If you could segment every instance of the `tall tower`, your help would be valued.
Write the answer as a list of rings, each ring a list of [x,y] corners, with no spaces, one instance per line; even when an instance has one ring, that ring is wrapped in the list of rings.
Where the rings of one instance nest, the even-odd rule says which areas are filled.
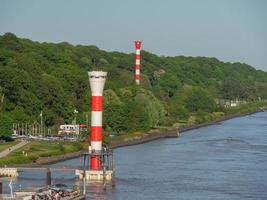
[[[107,72],[99,71],[90,71],[92,72],[88,72],[89,78],[90,88],[91,86],[92,97],[91,110],[92,108],[91,115],[91,149],[92,151],[97,153],[98,152],[100,153],[102,149],[102,104],[103,100],[102,99],[105,82],[107,74]],[[90,170],[101,170],[102,166],[101,160],[96,156],[92,156],[90,159]]]
[[[140,83],[140,61],[141,57],[140,55],[141,43],[143,42],[139,41],[135,41],[136,56],[135,71],[135,76],[136,84],[139,85]]]

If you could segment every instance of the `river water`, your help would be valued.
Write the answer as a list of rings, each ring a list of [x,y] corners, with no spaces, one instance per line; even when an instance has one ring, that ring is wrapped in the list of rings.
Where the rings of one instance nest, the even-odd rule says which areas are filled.
[[[114,151],[116,171],[116,187],[104,190],[101,185],[87,185],[87,191],[88,199],[120,199],[124,200],[141,199],[181,199],[190,200],[201,199],[205,200],[210,199],[229,199],[233,200],[238,199],[253,199],[258,200],[263,199],[267,199],[267,112],[262,112],[248,116],[232,119],[219,124],[190,131],[183,133],[181,137],[177,139],[165,139],[154,141],[144,144],[120,148]],[[44,174],[32,172],[24,172],[20,178],[14,182],[17,188],[20,183],[23,187],[43,185],[45,182]],[[63,173],[52,174],[54,183],[61,182],[70,185],[74,183],[82,185],[82,183],[74,179],[73,174]],[[55,164],[52,166],[79,166],[83,163],[81,158],[66,161]],[[5,184],[5,191],[7,187]]]

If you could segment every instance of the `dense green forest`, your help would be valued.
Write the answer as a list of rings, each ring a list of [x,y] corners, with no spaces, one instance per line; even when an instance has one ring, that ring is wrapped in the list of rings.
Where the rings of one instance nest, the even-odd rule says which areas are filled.
[[[95,46],[85,46],[79,45],[75,46],[65,42],[59,44],[34,42],[28,39],[17,38],[13,33],[7,33],[0,37],[0,135],[11,133],[12,123],[19,122],[30,122],[39,121],[39,115],[42,110],[46,126],[54,127],[54,131],[60,123],[71,123],[75,115],[74,110],[78,109],[77,119],[78,123],[86,123],[86,114],[90,121],[90,103],[91,99],[87,71],[94,70],[104,70],[109,73],[104,92],[104,129],[109,132],[122,133],[136,131],[145,131],[155,127],[164,126],[171,126],[182,121],[194,120],[198,122],[204,121],[208,117],[212,118],[214,113],[225,112],[225,108],[217,103],[217,99],[256,101],[260,98],[267,99],[267,73],[256,69],[246,64],[222,62],[215,58],[178,56],[174,57],[164,57],[155,55],[146,51],[141,51],[141,85],[136,87],[134,79],[134,69],[135,55],[118,52],[108,52],[101,50]]]

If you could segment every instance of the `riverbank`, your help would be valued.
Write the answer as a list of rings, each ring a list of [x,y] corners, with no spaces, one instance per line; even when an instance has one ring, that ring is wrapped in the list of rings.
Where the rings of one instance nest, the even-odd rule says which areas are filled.
[[[248,113],[244,113],[234,114],[226,116],[224,116],[218,119],[210,121],[210,122],[201,123],[201,124],[192,125],[185,127],[179,129],[180,133],[188,131],[195,129],[204,127],[212,125],[215,125],[221,122],[229,120],[235,118],[251,115],[255,113],[262,112],[266,111],[266,107],[265,109],[259,109],[259,110]]]
[[[190,125],[180,128],[174,128],[156,129],[152,130],[147,133],[142,137],[134,138],[131,140],[112,140],[108,146],[108,147],[113,149],[127,146],[136,145],[148,142],[155,140],[166,138],[175,138],[179,137],[180,134],[191,130],[200,128],[212,125],[215,125],[221,122],[235,118],[241,117],[253,114],[267,109],[267,107],[263,107],[265,108],[259,108],[258,110],[247,113],[241,113],[224,116],[218,119],[212,121],[199,124]],[[61,161],[63,161],[79,157],[88,150],[86,148],[85,150],[73,153],[71,153],[63,155],[47,157],[42,157],[37,160],[35,164],[41,165],[48,164],[52,164]]]
[[[159,139],[166,138],[175,138],[179,137],[181,133],[195,129],[204,127],[217,124],[224,121],[239,117],[250,115],[258,112],[262,112],[262,111],[267,109],[267,108],[261,108],[256,111],[251,112],[247,113],[241,113],[224,116],[218,119],[212,120],[212,121],[199,124],[195,124],[186,126],[179,128],[173,128],[157,130],[153,130],[148,133],[150,134],[146,134],[145,137],[141,138],[134,139],[130,141],[111,141],[109,147],[113,149],[126,146],[135,145],[144,143]]]
[[[217,124],[223,121],[230,120],[230,119],[244,116],[253,114],[267,109],[267,107],[261,107],[249,112],[241,113],[230,114],[211,121],[198,124],[192,124],[177,128],[169,128],[157,129],[153,129],[148,132],[138,136],[126,137],[125,139],[119,138],[112,138],[107,146],[113,149],[122,147],[127,146],[136,145],[148,142],[159,139],[168,138],[178,138],[181,133],[194,129]],[[61,161],[72,159],[80,156],[85,152],[87,151],[87,148],[84,149],[76,152],[61,154],[63,155],[55,155],[39,157],[39,158],[28,164],[22,164],[25,165],[31,166],[51,164]]]
[[[64,158],[70,158],[79,153],[77,153],[85,148],[82,143],[78,142],[58,141],[45,141],[31,140],[33,141],[28,141],[24,146],[12,152],[7,156],[1,158],[0,161],[0,166],[10,165],[17,164],[27,164],[31,163],[40,164],[44,164],[51,161],[55,161],[60,160]],[[14,147],[9,147],[12,148]]]
[[[20,142],[15,144],[15,145],[10,146],[6,149],[5,150],[0,152],[0,158],[6,157],[8,155],[14,151],[18,149],[23,147],[24,146],[29,142],[25,140],[23,140],[21,141]]]
[[[142,137],[133,138],[132,140],[112,140],[108,146],[108,147],[113,149],[121,147],[135,145],[144,143],[159,139],[166,138],[176,138],[180,135],[177,134],[179,133],[177,128],[173,129],[174,128],[170,128],[168,129],[156,129],[152,130],[147,133]]]

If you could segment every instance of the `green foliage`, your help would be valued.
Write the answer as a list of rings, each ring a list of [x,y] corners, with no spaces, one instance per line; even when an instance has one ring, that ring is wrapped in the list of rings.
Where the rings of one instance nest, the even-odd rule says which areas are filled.
[[[40,120],[39,115],[43,110],[43,118],[46,126],[53,126],[55,130],[58,125],[64,123],[70,123],[74,117],[73,109],[78,109],[77,120],[81,123],[86,123],[85,115],[88,114],[90,124],[91,98],[87,70],[108,70],[108,77],[105,88],[104,97],[104,107],[103,126],[106,131],[121,133],[129,131],[142,131],[158,126],[171,125],[180,120],[189,120],[191,115],[196,115],[196,120],[210,120],[206,117],[217,108],[213,99],[220,98],[233,100],[237,98],[248,100],[267,99],[267,73],[253,68],[249,65],[238,63],[224,63],[214,58],[177,56],[173,57],[160,57],[146,51],[141,51],[142,60],[141,65],[141,85],[136,87],[134,77],[134,54],[128,54],[117,52],[106,52],[99,49],[95,46],[74,46],[65,42],[57,44],[34,42],[30,40],[17,38],[13,33],[7,33],[0,37],[0,111],[4,120],[1,125],[5,130],[2,134],[10,134],[10,122],[32,122]]]
[[[63,153],[65,153],[65,149],[62,143],[60,143],[59,146],[59,151]]]
[[[145,102],[143,102],[132,101],[128,103],[126,108],[126,113],[128,113],[128,116],[125,122],[127,129],[127,131],[141,130],[145,131],[149,130],[151,122],[148,112],[146,112],[146,108],[144,104],[143,103]]]
[[[4,95],[3,90],[0,85],[0,111],[1,113],[4,103]]]
[[[38,158],[43,157],[49,157],[53,155],[63,155],[61,154],[76,152],[82,150],[83,148],[82,144],[78,142],[68,142],[62,141],[58,142],[44,141],[30,141],[30,142],[21,148],[13,152],[8,156],[0,159],[0,166],[2,166],[8,164],[21,164],[30,163],[36,161]],[[23,150],[24,152],[26,154],[23,154]]]
[[[236,80],[232,79],[228,79],[224,81],[221,88],[221,92],[222,98],[232,100],[236,98],[242,98],[246,95],[243,93],[245,93],[244,89],[242,87],[240,82]]]
[[[164,74],[159,76],[157,84],[158,84],[158,88],[164,91],[167,95],[167,97],[172,97],[176,92],[180,87],[181,89],[181,83],[177,76],[175,74],[171,73],[166,73]]]
[[[105,106],[104,112],[105,124],[108,125],[111,130],[120,132],[121,131],[126,131],[147,130],[158,125],[163,121],[166,114],[166,111],[162,103],[155,97],[151,91],[146,90],[133,87],[134,88],[122,89],[119,91],[120,97],[116,95],[114,91],[110,90],[106,90],[104,94]]]
[[[154,96],[152,92],[144,90],[141,90],[135,97],[134,101],[135,101],[138,106],[138,107],[140,110],[135,112],[143,112],[143,114],[145,118],[148,114],[148,122],[147,120],[148,126],[149,128],[158,126],[159,124],[160,126],[161,121],[163,121],[166,114],[166,111],[162,103]]]
[[[224,108],[224,111],[227,115],[236,114],[236,113],[241,114],[249,113],[258,111],[260,107],[266,107],[267,101],[265,100],[266,101],[254,102],[250,102],[246,104],[242,105],[238,107]]]
[[[175,107],[172,111],[172,113],[171,111],[172,116],[178,118],[175,120],[183,120],[188,118],[189,117],[189,113],[187,109],[183,106],[177,106],[179,107]]]
[[[0,137],[3,136],[7,136],[12,134],[12,119],[5,113],[0,113]]]
[[[112,131],[119,132],[127,129],[126,125],[125,127],[126,114],[124,110],[125,104],[122,102],[120,100],[116,93],[112,90],[106,90],[104,93],[104,120],[105,128],[109,131],[114,132]]]
[[[209,95],[207,91],[199,87],[195,87],[191,92],[187,98],[186,103],[186,108],[190,110],[192,112],[196,112],[200,110],[206,111],[207,112],[211,112],[215,111],[216,107],[216,104],[213,98]]]

